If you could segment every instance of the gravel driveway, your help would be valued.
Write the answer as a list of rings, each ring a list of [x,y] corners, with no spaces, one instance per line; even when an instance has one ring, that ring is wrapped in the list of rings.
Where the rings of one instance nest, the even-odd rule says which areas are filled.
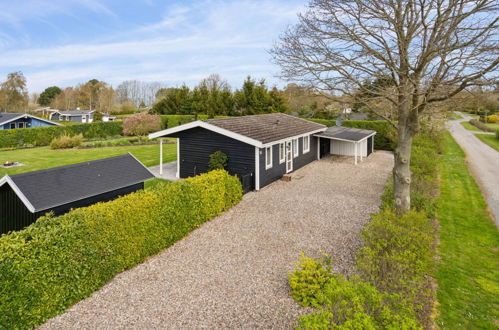
[[[496,226],[499,227],[499,178],[498,174],[499,166],[499,152],[481,141],[474,134],[475,132],[466,130],[459,122],[470,121],[471,117],[460,112],[457,112],[465,119],[459,120],[452,120],[447,123],[449,131],[457,142],[466,153],[466,161],[475,179],[479,185],[487,201],[488,206],[495,221]]]
[[[295,324],[297,316],[306,313],[290,296],[287,282],[288,274],[301,251],[311,256],[318,256],[321,249],[333,256],[336,270],[344,273],[351,269],[355,251],[360,246],[359,232],[369,218],[369,214],[377,210],[379,199],[393,163],[392,153],[378,151],[355,167],[350,159],[332,157],[314,162],[295,172],[291,182],[278,181],[257,192],[247,193],[240,204],[194,231],[189,236],[138,266],[119,275],[89,298],[80,302],[61,315],[50,320],[40,328],[51,329],[159,328],[163,329],[206,328],[292,328]]]

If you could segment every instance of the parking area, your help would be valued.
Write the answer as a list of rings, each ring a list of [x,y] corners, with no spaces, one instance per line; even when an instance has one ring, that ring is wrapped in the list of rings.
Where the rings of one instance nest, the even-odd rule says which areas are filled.
[[[369,215],[377,210],[384,187],[393,165],[393,156],[390,152],[376,151],[356,166],[352,164],[352,158],[333,156],[314,162],[294,172],[290,182],[278,181],[256,192],[246,194],[240,204],[203,225],[184,239],[138,266],[120,274],[89,298],[77,304],[61,315],[48,321],[42,328],[48,329],[111,328],[190,328],[294,328],[298,315],[306,313],[289,295],[288,275],[301,251],[310,256],[319,256],[321,250],[332,255],[336,271],[346,273],[351,272],[355,253],[361,243],[360,230],[369,219]]]

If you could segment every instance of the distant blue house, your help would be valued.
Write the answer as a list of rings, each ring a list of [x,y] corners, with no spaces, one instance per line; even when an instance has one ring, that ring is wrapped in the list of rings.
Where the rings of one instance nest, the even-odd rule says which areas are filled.
[[[93,122],[93,115],[94,111],[90,110],[73,110],[69,111],[65,110],[66,111],[60,110],[54,110],[50,116],[50,119],[54,120],[63,121],[71,121],[76,122],[89,123]]]
[[[4,113],[0,113],[0,130],[7,129],[27,128],[42,127],[59,125],[57,123],[28,114],[20,113],[8,113],[2,112]]]

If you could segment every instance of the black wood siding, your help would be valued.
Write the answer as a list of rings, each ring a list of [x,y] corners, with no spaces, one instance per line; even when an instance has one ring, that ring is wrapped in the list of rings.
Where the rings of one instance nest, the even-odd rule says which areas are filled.
[[[281,178],[286,172],[286,163],[279,164],[279,144],[277,144],[272,146],[272,152],[273,164],[272,168],[266,169],[265,166],[265,148],[260,149],[260,187],[263,187]],[[299,146],[299,153],[297,157],[293,159],[293,171],[294,171],[317,159],[317,138],[310,135],[310,151],[304,154],[303,153],[303,138],[298,138]]]
[[[227,171],[231,174],[241,176],[253,175],[251,181],[254,188],[255,154],[255,147],[231,138],[200,127],[196,127],[185,131],[174,134],[172,136],[180,138],[180,156],[178,160],[180,163],[180,177],[184,178],[193,176],[209,171],[209,159],[211,154],[219,150],[225,153],[228,157]]]
[[[88,206],[96,203],[109,201],[121,196],[143,189],[145,183],[140,183],[119,189],[94,196],[63,205],[53,208],[32,213],[28,210],[9,185],[5,184],[0,187],[0,234],[6,233],[10,231],[20,230],[36,221],[37,218],[44,215],[49,212],[54,212],[55,215],[61,215],[75,208]]]

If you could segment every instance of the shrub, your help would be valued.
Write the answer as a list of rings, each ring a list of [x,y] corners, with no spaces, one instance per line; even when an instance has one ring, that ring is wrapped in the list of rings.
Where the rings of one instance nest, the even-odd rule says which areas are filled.
[[[159,115],[153,115],[145,113],[139,113],[129,117],[125,118],[123,121],[123,131],[125,135],[136,136],[141,135],[145,135],[152,132],[159,131],[161,128],[161,119]]]
[[[499,116],[497,115],[489,115],[491,116],[487,116],[487,122],[490,123],[498,123],[499,121]]]
[[[323,291],[326,284],[331,278],[333,276],[331,264],[331,259],[326,255],[321,259],[314,259],[306,256],[302,253],[299,258],[299,260],[295,265],[295,271],[290,273],[289,283],[292,290],[291,295],[305,307],[311,305],[318,307],[320,303],[318,300],[318,295]]]
[[[221,151],[216,151],[210,155],[209,164],[209,170],[224,169],[226,168],[228,162],[228,158],[226,154]]]
[[[112,201],[74,210],[60,217],[43,217],[23,230],[0,236],[0,243],[0,328],[31,328],[58,314],[85,297],[113,278],[116,274],[132,267],[169,246],[209,219],[238,203],[242,195],[240,180],[224,171],[218,170],[180,181],[157,185],[150,189],[130,194]]]
[[[318,311],[300,317],[298,328],[305,329],[330,329],[334,328],[345,329],[416,329],[421,328],[415,319],[414,314],[410,307],[400,302],[400,297],[395,294],[382,293],[369,283],[361,281],[358,277],[353,277],[347,280],[341,275],[335,275],[329,279],[319,297],[323,305]]]
[[[482,131],[489,132],[494,132],[494,129],[492,129],[488,127],[483,123],[476,119],[472,119],[468,122],[472,125],[482,130]]]
[[[63,135],[53,139],[50,144],[50,148],[53,149],[73,148],[81,145],[83,140],[83,136],[82,134],[78,134],[78,135],[71,136],[67,135]]]
[[[123,135],[122,122],[100,122],[98,123],[91,123],[66,126],[61,126],[41,127],[25,129],[16,129],[0,130],[0,148],[35,146],[45,146],[49,145],[53,139],[62,135],[75,135],[82,134],[85,139],[104,138]]]

